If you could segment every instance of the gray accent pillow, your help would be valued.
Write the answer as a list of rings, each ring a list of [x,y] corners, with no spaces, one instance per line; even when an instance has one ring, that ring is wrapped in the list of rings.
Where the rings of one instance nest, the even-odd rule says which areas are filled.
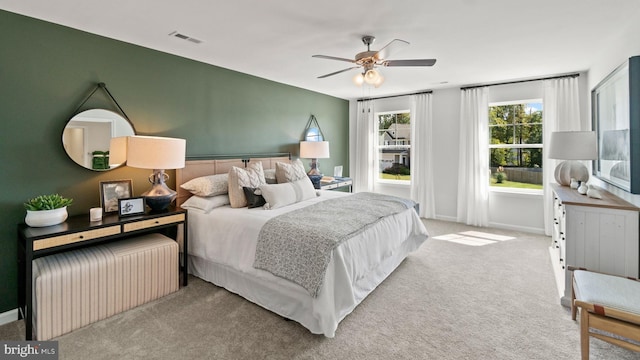
[[[265,204],[265,200],[260,189],[258,188],[247,187],[243,187],[244,194],[247,200],[247,204],[248,208],[252,208],[261,207]]]
[[[264,173],[265,179],[267,184],[275,184],[277,183],[276,176],[276,170],[274,169],[264,169]]]

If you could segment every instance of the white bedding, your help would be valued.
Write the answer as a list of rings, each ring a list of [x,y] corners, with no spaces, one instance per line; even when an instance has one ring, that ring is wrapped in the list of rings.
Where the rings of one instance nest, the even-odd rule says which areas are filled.
[[[190,210],[188,219],[189,233],[189,270],[192,274],[238,294],[280,315],[297,321],[314,333],[334,337],[339,322],[347,315],[383,280],[401,263],[408,253],[418,248],[428,235],[423,223],[413,209],[408,209],[396,215],[382,219],[377,224],[344,243],[334,250],[321,290],[316,298],[312,298],[304,288],[264,271],[253,268],[257,238],[262,225],[272,217],[307,206],[316,202],[349,194],[341,192],[322,191],[320,197],[272,210],[223,207],[217,208],[206,214],[199,211]]]

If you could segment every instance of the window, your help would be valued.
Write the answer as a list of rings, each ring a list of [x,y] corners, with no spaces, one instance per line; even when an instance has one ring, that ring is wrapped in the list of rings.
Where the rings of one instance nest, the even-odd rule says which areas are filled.
[[[535,189],[541,190],[543,185],[542,171],[543,153],[543,145],[542,100],[523,100],[515,102],[490,104],[489,108],[490,164],[491,172],[490,185],[494,187]]]
[[[410,113],[407,109],[403,111],[397,111],[377,113],[376,117],[378,121],[378,145],[377,145],[379,165],[379,179],[396,182],[406,182],[410,180],[410,164],[411,134]]]

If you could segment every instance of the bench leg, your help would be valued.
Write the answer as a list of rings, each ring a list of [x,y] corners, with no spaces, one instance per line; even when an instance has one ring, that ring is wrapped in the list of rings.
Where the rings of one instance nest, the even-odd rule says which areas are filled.
[[[577,308],[575,304],[575,289],[573,272],[572,271],[571,282],[571,314],[572,320],[576,321],[577,312]]]
[[[589,360],[589,312],[583,308],[582,308],[580,312],[581,313],[580,326],[580,332],[581,354],[581,360]]]

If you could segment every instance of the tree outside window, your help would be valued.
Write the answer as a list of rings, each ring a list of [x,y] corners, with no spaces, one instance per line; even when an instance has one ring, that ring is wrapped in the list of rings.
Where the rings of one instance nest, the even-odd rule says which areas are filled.
[[[490,163],[491,171],[490,185],[498,187],[542,189],[543,183],[542,173],[543,157],[543,136],[542,101],[537,99],[530,101],[522,101],[505,104],[491,104],[489,108]]]

